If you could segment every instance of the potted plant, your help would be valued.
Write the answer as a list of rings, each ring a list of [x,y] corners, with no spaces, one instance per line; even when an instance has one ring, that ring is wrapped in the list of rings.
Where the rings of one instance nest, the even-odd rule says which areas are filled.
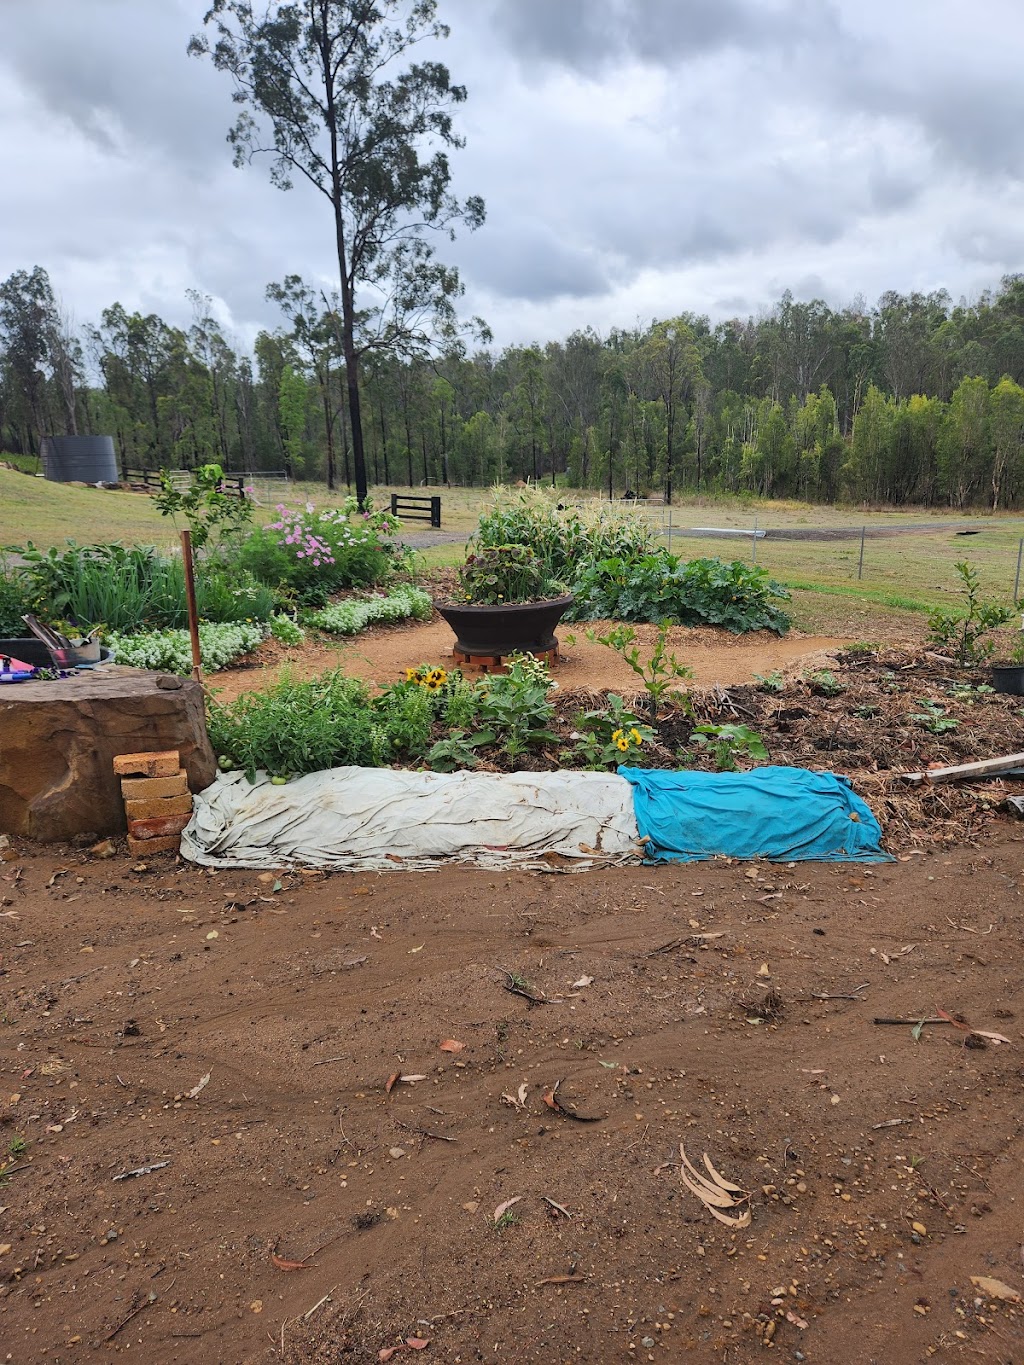
[[[1024,631],[1022,631],[1018,642],[1011,652],[1008,660],[1001,660],[991,664],[992,684],[996,692],[1014,695],[1024,695]]]
[[[481,549],[470,554],[460,569],[458,600],[434,602],[439,612],[456,633],[455,651],[464,655],[495,657],[517,652],[538,654],[557,648],[554,628],[574,600],[563,583],[548,576],[541,561],[524,545],[507,545]]]

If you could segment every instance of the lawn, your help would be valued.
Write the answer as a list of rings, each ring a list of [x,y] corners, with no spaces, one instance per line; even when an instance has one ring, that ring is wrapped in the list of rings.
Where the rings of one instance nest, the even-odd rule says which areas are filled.
[[[919,632],[924,614],[937,605],[947,605],[958,587],[953,565],[965,556],[981,570],[983,595],[1005,601],[1012,596],[1020,540],[1024,533],[1024,516],[959,516],[948,509],[914,509],[905,512],[875,511],[731,498],[694,498],[672,507],[672,528],[703,526],[742,528],[765,527],[781,530],[860,528],[891,531],[934,522],[937,529],[866,539],[862,579],[857,580],[860,540],[784,540],[767,537],[756,542],[756,560],[794,591],[794,621],[800,628],[853,634]],[[84,543],[112,540],[174,546],[175,530],[144,495],[59,485],[0,469],[0,544],[23,543],[29,538],[42,547],[61,544],[68,537]],[[417,496],[438,492],[442,499],[442,531],[471,534],[480,511],[491,503],[490,489],[415,489]],[[672,536],[672,549],[679,554],[751,559],[753,541]],[[317,506],[339,505],[347,495],[344,488],[329,494],[322,484],[293,484],[285,496],[290,505],[312,500]],[[464,555],[462,542],[422,547],[420,563],[425,570],[457,565]],[[370,493],[377,506],[389,506],[391,489],[377,486]],[[410,539],[429,529],[428,522],[410,521],[403,528]],[[264,523],[274,515],[273,504],[257,507],[256,519]],[[667,509],[651,508],[644,513],[662,523]],[[956,535],[959,528],[975,534]]]

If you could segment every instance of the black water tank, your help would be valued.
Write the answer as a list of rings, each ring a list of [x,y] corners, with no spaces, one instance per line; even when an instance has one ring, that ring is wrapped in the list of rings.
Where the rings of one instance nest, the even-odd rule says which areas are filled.
[[[112,436],[55,436],[43,438],[40,446],[45,477],[50,480],[64,482],[78,481],[88,484],[117,483],[120,478]]]

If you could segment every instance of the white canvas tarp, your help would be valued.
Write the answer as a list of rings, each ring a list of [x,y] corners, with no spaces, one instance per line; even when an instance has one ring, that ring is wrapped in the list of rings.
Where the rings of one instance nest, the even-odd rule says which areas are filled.
[[[456,861],[486,867],[549,868],[556,864],[572,870],[640,859],[641,853],[630,784],[614,774],[567,771],[509,774],[458,772],[453,774],[347,767],[305,776],[278,787],[263,773],[252,785],[241,772],[223,774],[195,800],[194,816],[182,836],[181,853],[190,860],[214,867],[270,868],[294,865],[373,871],[432,868],[443,862]]]

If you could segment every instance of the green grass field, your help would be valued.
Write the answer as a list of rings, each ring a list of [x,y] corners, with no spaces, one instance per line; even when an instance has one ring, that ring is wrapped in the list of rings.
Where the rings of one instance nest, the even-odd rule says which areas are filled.
[[[794,591],[794,620],[804,628],[870,636],[872,628],[890,638],[903,633],[920,635],[926,613],[937,605],[949,605],[959,589],[953,564],[966,557],[981,571],[984,597],[1006,602],[1012,598],[1018,550],[1024,531],[1024,517],[959,516],[945,509],[872,512],[792,503],[700,498],[674,504],[672,526],[708,526],[752,529],[755,524],[777,528],[897,527],[910,524],[954,522],[977,533],[961,537],[948,528],[865,541],[863,578],[858,582],[859,540],[806,541],[758,540],[756,560]],[[177,532],[146,495],[66,486],[0,468],[0,545],[24,544],[29,540],[44,548],[72,539],[81,544],[117,540],[169,547],[177,543]],[[442,501],[442,530],[470,534],[481,510],[491,503],[490,490],[416,489],[417,496],[439,491]],[[672,549],[680,555],[751,559],[752,540],[672,537]],[[344,488],[330,496],[322,485],[292,484],[283,502],[338,505],[346,495]],[[419,559],[424,568],[458,565],[464,554],[462,542],[424,548]],[[389,506],[391,489],[370,490],[376,506]],[[256,518],[265,523],[276,514],[271,503],[257,507]],[[427,522],[407,522],[409,536],[429,529]],[[652,508],[645,513],[661,525],[666,509]]]

